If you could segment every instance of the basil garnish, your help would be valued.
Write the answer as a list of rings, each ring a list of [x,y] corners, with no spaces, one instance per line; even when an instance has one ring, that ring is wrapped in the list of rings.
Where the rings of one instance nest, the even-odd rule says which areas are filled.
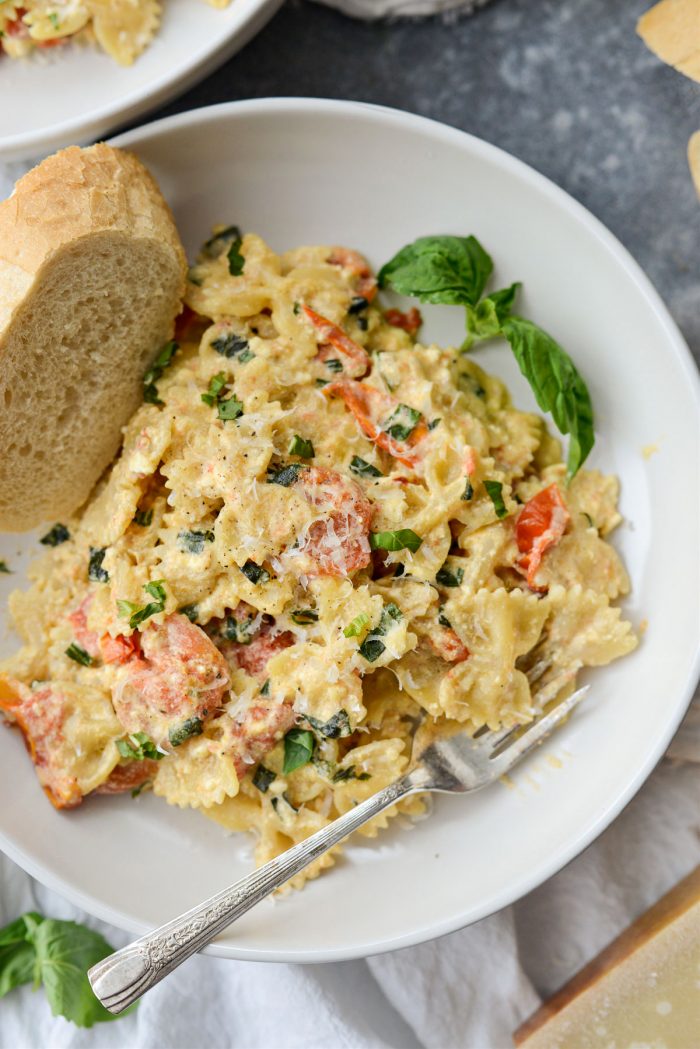
[[[189,739],[201,735],[203,731],[203,723],[201,719],[197,717],[192,717],[187,719],[180,725],[169,730],[169,739],[172,746],[177,747]]]
[[[194,554],[201,554],[204,549],[205,543],[210,543],[214,541],[215,537],[214,532],[210,530],[203,531],[199,530],[183,530],[178,533],[178,542],[181,548],[185,551]]]
[[[243,403],[237,399],[235,395],[233,395],[225,400],[219,400],[217,406],[218,418],[224,421],[229,421],[237,419],[243,412]]]
[[[144,732],[137,732],[130,734],[127,738],[121,739],[116,741],[116,745],[121,757],[130,760],[161,760],[165,755],[159,751],[151,739]]]
[[[369,623],[370,617],[364,612],[359,614],[343,629],[343,635],[347,638],[359,636],[364,628]]]
[[[484,480],[484,486],[493,504],[497,517],[500,519],[507,516],[508,512],[502,496],[502,483],[494,480]]]
[[[289,487],[297,481],[301,470],[306,468],[300,464],[294,464],[290,464],[277,470],[270,468],[267,475],[267,483],[272,483],[281,485],[285,487]]]
[[[365,298],[361,296],[356,296],[351,299],[347,312],[351,315],[360,313],[367,309],[369,305],[369,301]]]
[[[240,228],[236,225],[230,225],[213,234],[202,246],[200,254],[209,259],[214,259],[219,257],[223,252],[231,241],[236,241],[241,242],[242,236]]]
[[[306,625],[318,621],[320,615],[315,610],[309,609],[303,609],[299,610],[291,611],[291,619],[296,623],[300,625]]]
[[[379,624],[373,628],[359,647],[359,651],[368,662],[374,662],[385,650],[385,646],[381,639],[402,616],[400,609],[395,604],[391,603],[383,607]]]
[[[141,607],[132,602],[120,599],[116,602],[119,615],[123,618],[129,618],[129,625],[132,630],[152,615],[162,612],[165,606],[166,596],[163,584],[165,580],[157,580],[144,585],[143,590],[156,599]]]
[[[344,371],[342,362],[338,359],[334,358],[330,358],[325,360],[324,364],[331,372],[338,373]]]
[[[7,564],[4,560],[0,560],[0,574],[12,574],[12,573]]]
[[[249,342],[243,337],[233,333],[227,333],[212,340],[210,345],[218,354],[229,359],[238,357],[240,361],[244,362],[250,359],[254,356],[249,349]]]
[[[352,730],[347,712],[343,709],[338,711],[325,723],[309,715],[304,715],[305,720],[309,723],[314,731],[323,736],[330,739],[342,738],[351,735]]]
[[[197,604],[191,604],[189,605],[183,606],[178,610],[180,614],[184,615],[193,623],[197,623],[198,611]]]
[[[102,566],[103,561],[106,553],[106,548],[99,548],[89,547],[88,580],[95,582],[109,582],[109,574]]]
[[[268,582],[270,578],[269,572],[263,567],[256,564],[249,559],[240,569],[245,576],[254,584]]]
[[[243,273],[245,261],[244,256],[239,252],[242,244],[242,238],[239,233],[233,240],[227,254],[229,273],[233,276],[239,276]]]
[[[69,540],[70,536],[69,531],[65,525],[57,523],[38,541],[42,544],[51,547],[55,547]]]
[[[179,348],[179,344],[172,339],[162,347],[154,361],[143,377],[144,391],[144,402],[163,406],[163,401],[159,398],[156,383],[161,377],[166,368],[171,364],[173,357]]]
[[[226,383],[227,378],[224,372],[220,372],[213,376],[210,380],[207,391],[201,395],[201,400],[208,405],[212,407],[217,403],[220,394]]]
[[[71,659],[84,666],[92,666],[94,662],[93,657],[84,649],[75,643],[71,643],[64,653]]]
[[[225,622],[222,633],[227,640],[244,645],[250,644],[252,640],[251,625],[255,617],[254,615],[250,615],[246,619],[238,620],[233,616],[227,616]]]
[[[339,769],[332,775],[332,782],[334,783],[346,781],[353,779],[365,781],[371,778],[369,773],[365,772],[357,773],[355,765],[351,765],[344,769]]]
[[[376,467],[360,457],[355,455],[350,462],[350,470],[359,476],[372,477],[379,477],[383,476],[382,472]]]
[[[271,783],[275,780],[276,774],[262,765],[259,765],[252,779],[253,785],[263,793],[267,792]]]
[[[370,531],[369,539],[371,549],[375,550],[380,549],[391,551],[397,551],[408,548],[411,552],[416,552],[420,547],[423,540],[412,529],[400,529],[375,533]]]
[[[470,478],[467,477],[464,491],[461,497],[461,501],[471,501],[474,493],[474,489]]]
[[[283,774],[288,774],[305,765],[310,761],[314,750],[315,742],[312,732],[299,728],[292,728],[284,737],[284,753]]]
[[[145,527],[149,526],[152,522],[153,518],[153,509],[151,508],[147,510],[137,510],[134,516],[134,523],[140,526]]]
[[[290,443],[288,454],[298,456],[307,459],[314,458],[315,454],[314,447],[312,441],[305,439],[298,435],[295,435]]]
[[[464,571],[460,566],[453,572],[444,565],[436,574],[436,582],[443,587],[458,587],[462,583],[464,575]]]
[[[406,441],[411,435],[421,419],[421,413],[407,405],[401,403],[387,420],[382,425],[381,429],[391,437],[398,441]]]
[[[378,273],[379,287],[389,285],[401,294],[418,297],[421,301],[440,304],[476,305],[484,290],[493,268],[492,260],[473,235],[465,238],[453,236],[429,236],[420,238],[400,250]]]

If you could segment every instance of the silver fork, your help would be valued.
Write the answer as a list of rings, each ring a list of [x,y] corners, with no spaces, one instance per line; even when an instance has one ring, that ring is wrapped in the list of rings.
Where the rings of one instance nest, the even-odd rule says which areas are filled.
[[[408,773],[361,803],[322,829],[208,900],[104,959],[89,970],[88,975],[94,993],[110,1012],[119,1014],[188,958],[212,941],[216,935],[324,853],[382,811],[407,795],[431,791],[442,793],[470,793],[491,784],[510,770],[567,716],[588,690],[586,685],[527,725],[500,732],[483,731],[472,737],[463,732],[437,740],[425,749]]]

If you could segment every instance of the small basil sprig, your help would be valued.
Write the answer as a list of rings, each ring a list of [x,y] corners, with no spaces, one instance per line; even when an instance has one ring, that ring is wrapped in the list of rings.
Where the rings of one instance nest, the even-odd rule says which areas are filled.
[[[508,341],[522,373],[531,386],[538,404],[543,411],[550,412],[561,433],[570,435],[567,466],[569,477],[573,477],[586,459],[594,443],[593,412],[589,393],[585,383],[568,354],[549,334],[532,322],[512,313],[520,283],[483,295],[493,268],[492,260],[474,237],[435,236],[420,238],[400,250],[380,271],[378,277],[380,286],[391,286],[395,291],[430,303],[460,305],[466,308],[467,339],[461,348],[466,351],[476,342],[499,336]]]
[[[298,728],[293,728],[286,733],[284,740],[284,753],[283,774],[286,775],[307,764],[312,759],[315,743],[313,733],[309,730]]]

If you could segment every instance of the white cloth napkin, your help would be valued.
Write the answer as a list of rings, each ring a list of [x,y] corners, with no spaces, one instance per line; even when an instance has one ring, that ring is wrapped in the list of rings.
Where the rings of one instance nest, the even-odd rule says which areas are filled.
[[[146,996],[135,1014],[86,1031],[51,1015],[42,993],[25,988],[13,992],[0,1003],[0,1049],[194,1049],[389,1049],[508,1049],[516,1025],[651,903],[700,862],[700,763],[664,761],[615,823],[573,863],[519,903],[467,929],[420,946],[362,961],[304,966],[228,961],[201,956],[192,959]],[[116,948],[125,944],[129,935],[92,919],[28,877],[10,861],[0,856],[0,927],[30,908],[58,918],[72,918],[98,928]]]

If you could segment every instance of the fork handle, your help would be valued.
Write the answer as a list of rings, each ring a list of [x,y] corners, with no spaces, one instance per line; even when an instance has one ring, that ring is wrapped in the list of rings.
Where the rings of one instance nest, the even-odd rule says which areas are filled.
[[[273,859],[223,891],[99,962],[87,972],[94,993],[110,1012],[119,1014],[188,958],[208,944],[225,928],[352,832],[406,795],[427,789],[428,783],[424,770],[417,770],[384,788],[306,839]]]

